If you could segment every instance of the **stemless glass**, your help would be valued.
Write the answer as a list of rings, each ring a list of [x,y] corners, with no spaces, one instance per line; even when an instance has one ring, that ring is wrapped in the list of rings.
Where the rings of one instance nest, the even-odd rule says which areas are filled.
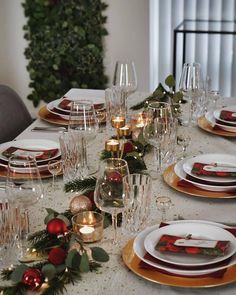
[[[121,87],[125,92],[126,94],[126,109],[127,107],[127,100],[128,96],[136,91],[138,83],[137,80],[137,76],[134,62],[132,61],[117,61],[115,67],[113,82],[113,85]]]
[[[125,204],[125,195],[123,187],[123,178],[129,174],[128,164],[125,160],[118,158],[112,158],[104,160],[100,163],[100,167],[98,175],[95,189],[94,196],[95,203],[100,210],[111,214],[112,218],[113,232],[114,234],[112,243],[117,245],[117,214],[123,212]]]
[[[185,63],[182,71],[179,85],[179,89],[183,94],[184,99],[190,104],[190,108],[189,121],[185,123],[187,124],[185,125],[189,125],[190,123],[194,125],[199,115],[198,113],[199,111],[199,103],[201,103],[201,100],[203,96],[204,92],[203,80],[201,70],[201,66],[199,63],[193,62],[195,63]]]
[[[76,101],[73,101],[71,105],[70,115],[69,118],[68,131],[74,133],[78,138],[81,143],[82,147],[81,156],[81,177],[83,178],[96,172],[96,168],[88,165],[87,154],[87,147],[88,143],[90,143],[95,140],[99,128],[98,126],[98,122],[95,111],[94,106],[92,102],[88,100],[80,100]]]
[[[40,174],[37,165],[36,161],[34,158],[27,156],[23,157],[13,156],[8,160],[8,171],[6,183],[6,192],[10,201],[12,201],[20,214],[16,214],[14,222],[16,227],[17,236],[19,244],[20,253],[19,254],[21,258],[26,252],[27,241],[27,237],[29,233],[29,228],[28,211],[29,207],[33,205],[39,201],[43,196],[42,184]]]

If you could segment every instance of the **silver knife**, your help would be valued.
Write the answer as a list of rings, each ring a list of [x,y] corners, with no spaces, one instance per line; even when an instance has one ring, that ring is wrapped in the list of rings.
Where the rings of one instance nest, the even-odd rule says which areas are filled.
[[[51,132],[66,131],[68,130],[66,129],[68,128],[64,127],[60,126],[62,127],[35,127],[32,129],[30,130],[33,131],[40,131]]]

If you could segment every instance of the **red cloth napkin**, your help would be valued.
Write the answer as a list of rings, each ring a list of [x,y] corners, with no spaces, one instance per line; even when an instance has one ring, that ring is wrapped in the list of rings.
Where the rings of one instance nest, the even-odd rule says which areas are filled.
[[[203,167],[211,165],[208,163],[209,164],[197,162],[195,164],[194,162],[191,172],[196,175],[210,176],[223,177],[232,177],[236,176],[236,172],[217,171],[207,171],[203,169],[205,168]]]
[[[71,106],[71,104],[72,100],[66,99],[67,98],[63,99],[59,104],[58,107],[60,107],[62,109],[66,110],[70,110]],[[98,104],[94,104],[94,108],[96,109],[100,109],[100,108],[104,107],[104,103],[96,103]]]
[[[175,243],[177,240],[184,239],[184,237],[175,236],[171,235],[162,235],[160,239],[155,247],[155,249],[161,252],[162,252],[183,253],[195,255],[200,254],[212,256],[223,256],[227,250],[229,246],[229,241],[217,241],[217,242],[214,248],[206,248],[194,246],[176,246]],[[192,241],[191,237],[189,240]],[[197,239],[192,239],[195,240]]]
[[[15,153],[18,152],[20,152],[20,157],[24,158],[24,154],[27,155],[27,152],[37,153],[41,153],[38,155],[36,153],[35,158],[37,160],[47,160],[53,157],[58,153],[58,149],[40,150],[31,149],[27,149],[15,147],[10,147],[1,153],[6,157],[9,158]]]
[[[232,115],[235,115],[236,113],[236,112],[224,110],[223,109],[220,113],[220,119],[222,119],[226,121],[230,121],[234,122],[236,121],[236,117]]]
[[[211,277],[216,278],[222,278],[227,269],[227,268],[207,274],[194,276],[187,276],[175,274],[172,273],[152,266],[141,260],[139,263],[139,267],[145,269],[149,270],[156,271],[173,276],[197,278]],[[176,266],[169,263],[164,262],[152,256],[148,253],[147,252],[144,256],[145,259],[150,261],[155,262],[164,266],[168,266],[174,269],[187,270],[198,270],[203,268],[200,266],[192,267],[180,266],[176,267]],[[208,269],[213,268],[217,266],[224,266],[228,264],[231,261],[232,257],[229,257],[229,258],[223,261],[216,263],[215,263],[208,267],[210,268]],[[224,229],[230,232],[235,236],[236,236],[236,228],[226,228]],[[169,225],[168,223],[163,223],[163,221],[160,225],[160,228]]]

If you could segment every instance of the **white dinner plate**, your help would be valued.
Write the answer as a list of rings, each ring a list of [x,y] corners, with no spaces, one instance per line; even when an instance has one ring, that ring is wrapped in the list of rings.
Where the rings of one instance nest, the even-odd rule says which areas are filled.
[[[223,110],[227,111],[236,112],[236,107],[235,105],[233,106],[229,106],[219,109],[215,110],[213,113],[214,117],[221,122],[222,122],[223,126],[224,124],[228,124],[235,125],[236,127],[236,121],[228,121],[221,118],[220,117],[221,111]]]
[[[235,165],[235,173],[236,171],[236,157],[235,155],[223,154],[217,154],[211,153],[213,154],[207,154],[197,155],[193,157],[186,159],[183,164],[183,168],[184,172],[193,177],[197,179],[211,182],[213,185],[218,183],[222,184],[229,184],[233,182],[235,183],[236,181],[236,177],[221,177],[213,176],[197,175],[192,173],[192,169],[195,162],[197,162],[209,164],[214,163],[230,165]]]
[[[216,126],[223,130],[230,132],[236,132],[236,125],[235,127],[233,126],[228,126],[223,124],[223,121],[222,124],[216,122],[216,120],[214,116],[213,111],[208,111],[205,115],[205,117],[209,123],[213,126]]]
[[[219,191],[217,192],[224,191],[232,191],[236,190],[236,185],[221,185],[221,186],[205,184],[195,181],[187,179],[186,177],[187,175],[183,169],[183,167],[184,163],[189,159],[187,158],[176,163],[174,167],[174,171],[177,176],[187,182],[191,183],[191,184],[204,190],[211,191]]]
[[[8,162],[8,158],[3,155],[2,154],[3,151],[10,147],[15,147],[33,150],[43,150],[58,149],[58,153],[54,156],[49,159],[45,160],[37,160],[37,163],[42,163],[46,161],[51,160],[60,156],[61,155],[60,151],[60,147],[58,143],[54,141],[50,140],[38,139],[22,139],[24,140],[19,140],[7,142],[0,145],[0,159],[4,160],[4,161]]]
[[[183,224],[173,224],[159,228],[153,231],[147,235],[144,241],[144,246],[147,252],[154,257],[164,262],[173,264],[175,265],[192,267],[197,266],[204,266],[220,262],[230,257],[235,254],[236,250],[236,239],[231,233],[224,229],[213,225],[208,224],[187,223]],[[193,239],[197,239],[219,241],[230,241],[229,247],[227,250],[225,255],[221,256],[215,256],[195,254],[195,255],[184,253],[178,253],[162,252],[155,249],[155,247],[158,242],[163,235],[170,235],[177,236],[185,238],[186,236],[191,235]]]
[[[133,248],[135,253],[138,257],[140,259],[149,265],[165,271],[167,271],[174,274],[186,276],[197,276],[204,275],[223,269],[232,265],[236,264],[236,254],[235,254],[227,265],[210,266],[205,266],[200,269],[197,270],[193,269],[189,269],[185,270],[178,268],[178,266],[177,265],[172,267],[168,266],[165,265],[160,262],[156,261],[155,262],[144,258],[146,251],[144,247],[144,241],[147,235],[153,231],[159,228],[159,224],[147,228],[141,232],[137,235],[134,241]],[[170,221],[167,223],[174,224],[192,223],[203,224],[208,224],[217,226],[221,228],[225,228],[229,227],[222,224],[209,221],[201,220],[179,220],[177,221]]]
[[[52,101],[47,104],[47,110],[51,113],[61,117],[61,118],[65,120],[69,120],[69,114],[67,115],[61,114],[58,110],[58,108],[59,110],[58,105],[61,101],[59,98],[58,100]],[[64,111],[66,110],[60,109]]]

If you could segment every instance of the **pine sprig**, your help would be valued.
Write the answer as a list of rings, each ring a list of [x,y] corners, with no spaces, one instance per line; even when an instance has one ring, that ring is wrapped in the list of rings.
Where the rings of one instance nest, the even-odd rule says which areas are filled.
[[[15,284],[10,286],[0,286],[0,292],[3,292],[3,295],[25,295],[27,293],[27,289],[23,283],[17,283],[19,284]]]
[[[80,179],[76,179],[65,184],[65,188],[64,186],[65,192],[83,191],[89,190],[93,190],[95,188],[96,182],[96,178],[94,177],[88,177],[90,178]]]

